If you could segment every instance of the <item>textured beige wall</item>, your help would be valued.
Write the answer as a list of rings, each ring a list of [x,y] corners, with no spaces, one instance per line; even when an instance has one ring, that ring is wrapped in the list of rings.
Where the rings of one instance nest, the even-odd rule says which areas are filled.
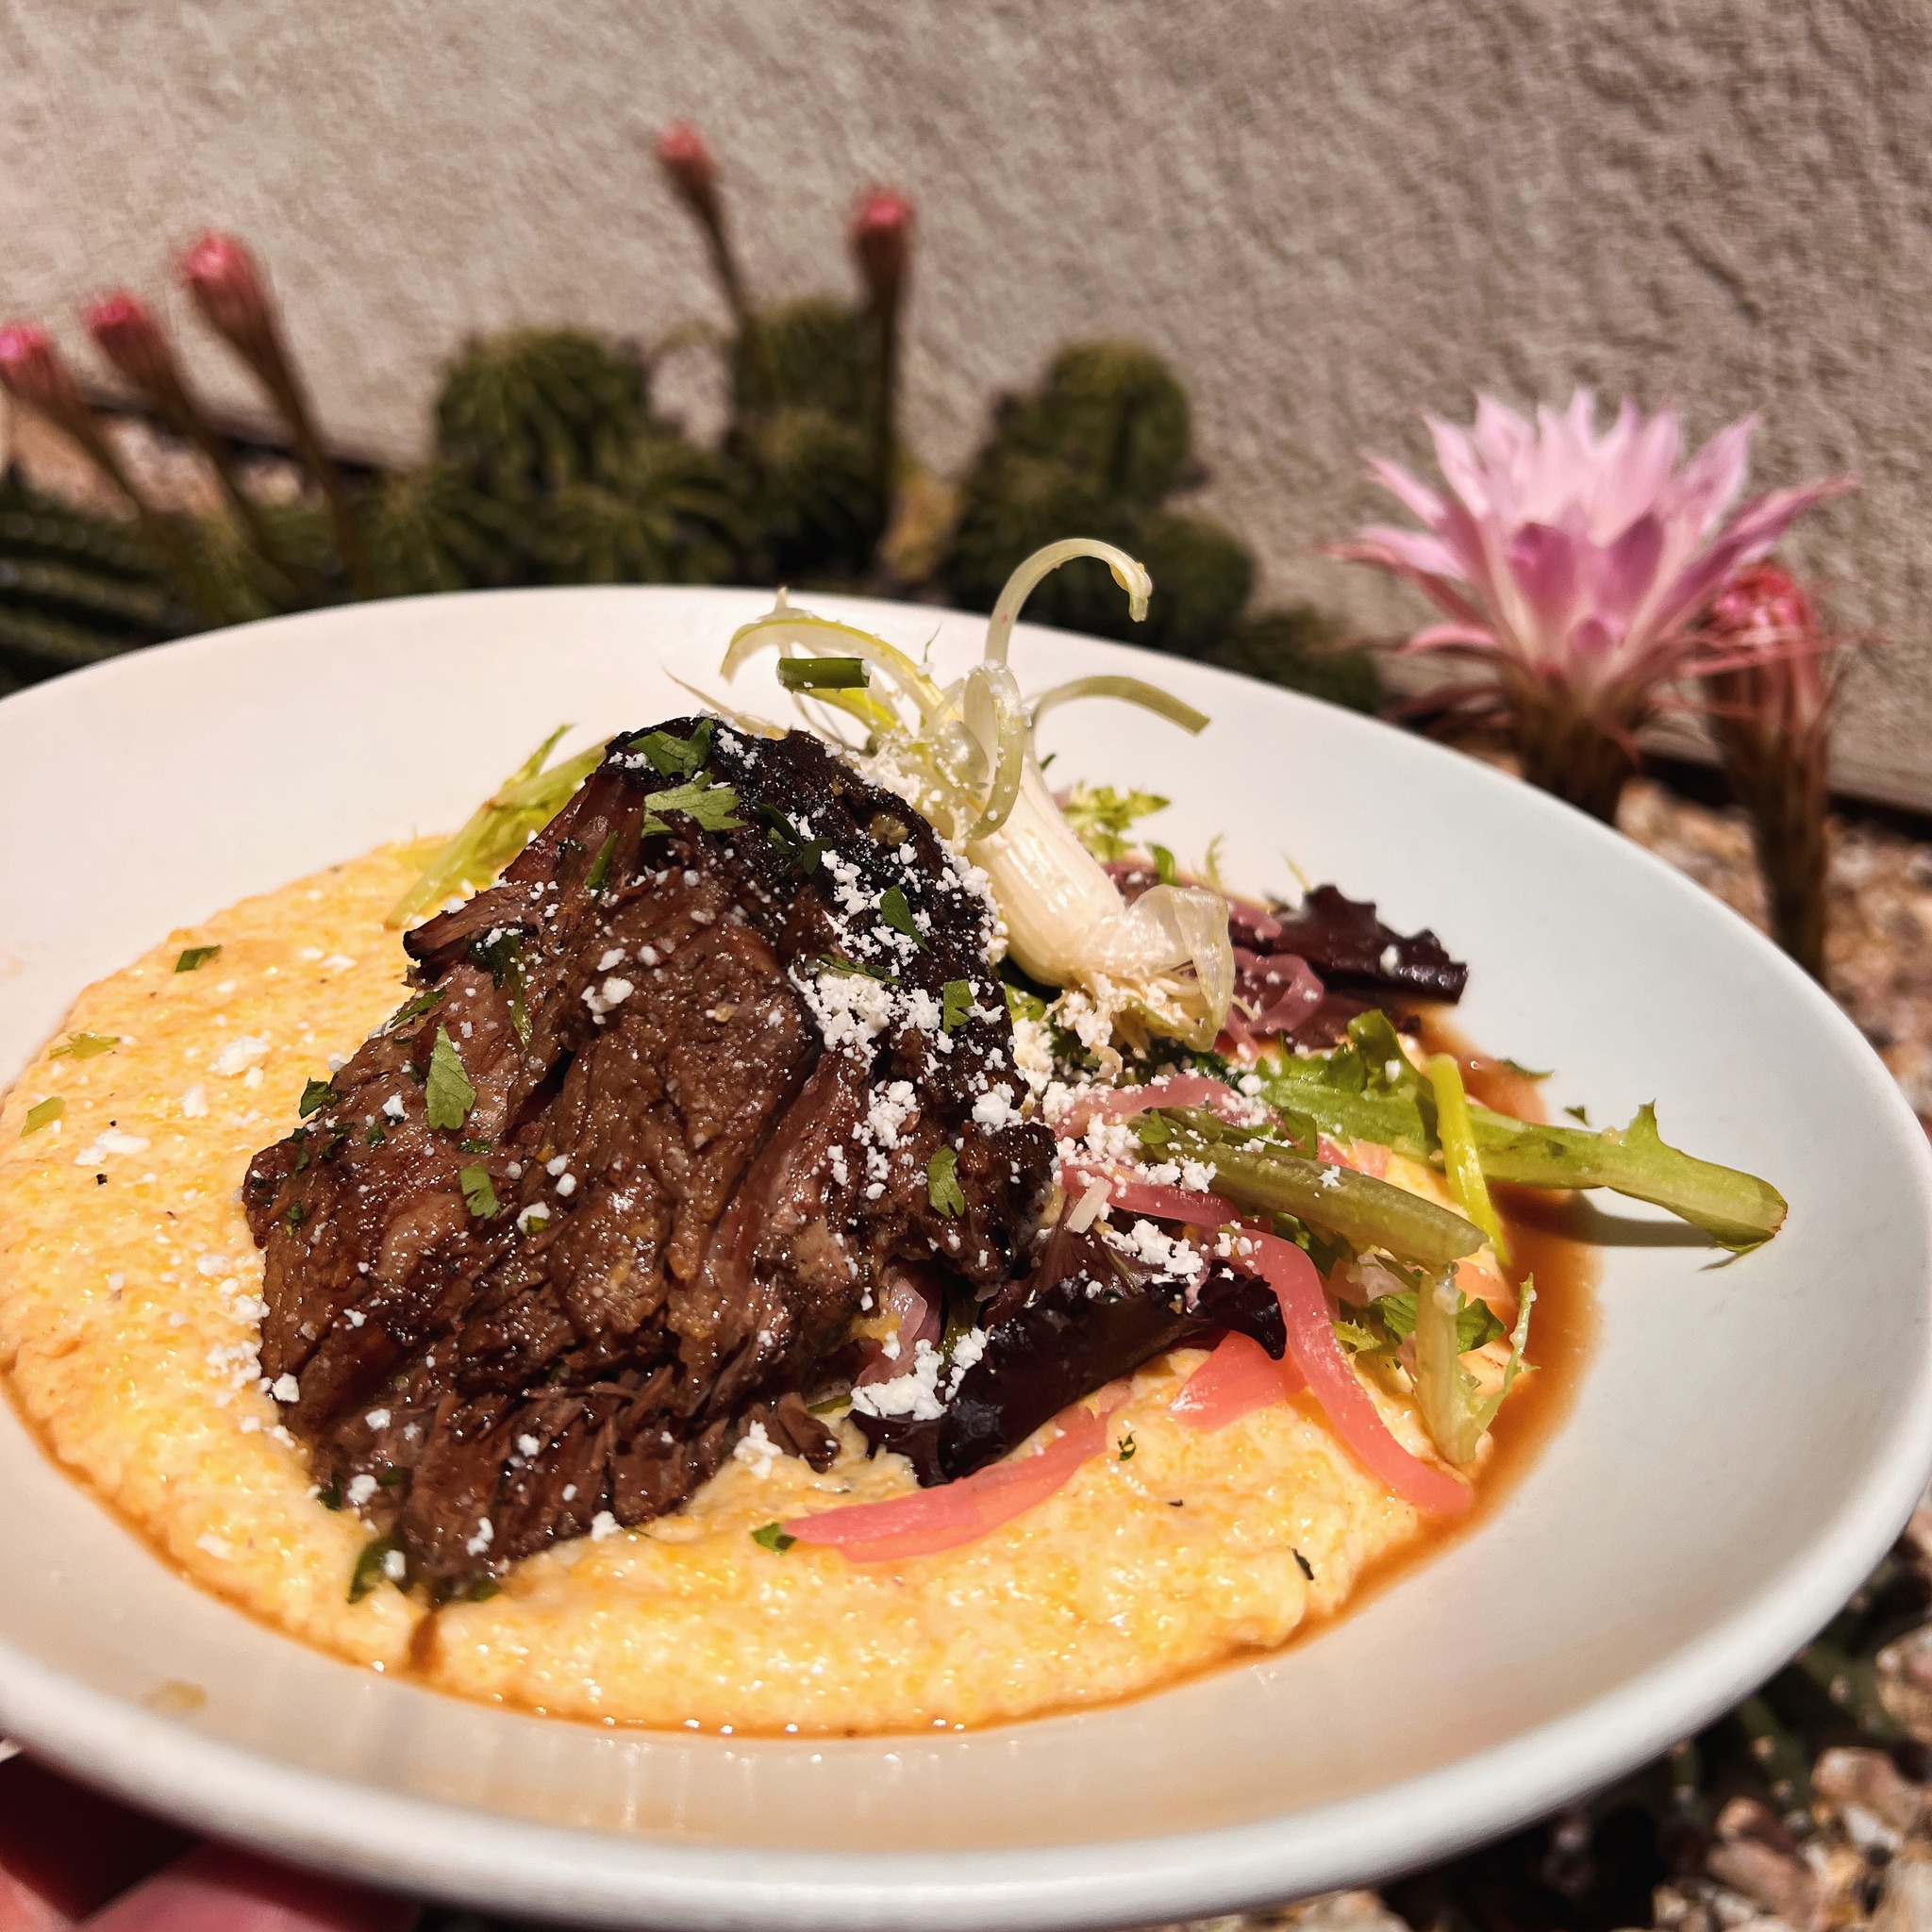
[[[1417,612],[1407,595],[1312,554],[1380,505],[1359,478],[1358,448],[1421,455],[1417,410],[1464,411],[1472,386],[1561,399],[1575,381],[1681,404],[1700,436],[1743,409],[1761,409],[1760,482],[1851,468],[1865,491],[1813,517],[1793,550],[1837,582],[1839,614],[1888,638],[1855,681],[1844,775],[1866,789],[1932,804],[1932,640],[1921,616],[1932,556],[1921,485],[1932,447],[1932,8],[1916,0],[1335,0],[1235,5],[1220,0],[831,0],[707,5],[609,0],[138,6],[12,0],[0,12],[0,217],[7,307],[58,315],[108,278],[160,289],[168,248],[208,221],[238,228],[269,257],[329,420],[341,436],[393,455],[418,447],[440,358],[467,330],[564,318],[651,337],[712,304],[694,241],[655,182],[647,138],[668,117],[694,115],[726,155],[739,230],[760,289],[793,291],[842,278],[841,221],[856,187],[875,176],[908,187],[924,211],[909,375],[916,439],[942,465],[965,458],[990,391],[1028,379],[1059,339],[1103,331],[1141,336],[1175,358],[1193,391],[1211,502],[1261,550],[1268,584],[1392,626]]]

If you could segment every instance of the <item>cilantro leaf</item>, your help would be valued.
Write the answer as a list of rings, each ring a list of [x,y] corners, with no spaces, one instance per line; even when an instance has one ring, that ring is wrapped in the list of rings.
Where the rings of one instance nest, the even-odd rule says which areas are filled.
[[[897,976],[888,973],[876,965],[856,961],[841,955],[817,956],[811,962],[826,972],[839,974],[863,976],[887,984],[898,984]]]
[[[1151,842],[1147,849],[1154,860],[1159,883],[1172,886],[1177,883],[1177,865],[1173,852],[1164,845]]]
[[[954,1218],[964,1212],[966,1201],[958,1177],[958,1154],[951,1146],[941,1146],[932,1156],[927,1165],[928,1199],[933,1208],[943,1217]]]
[[[1091,787],[1082,784],[1074,786],[1060,810],[1088,850],[1104,862],[1125,858],[1130,847],[1124,834],[1137,820],[1165,808],[1171,801],[1155,793],[1134,791],[1122,793],[1109,787]]]
[[[527,1045],[531,1036],[531,1025],[525,998],[524,936],[520,928],[497,926],[473,942],[469,950],[473,960],[487,967],[496,989],[507,991],[512,1024],[520,1042]]]
[[[585,884],[587,892],[593,897],[600,895],[608,877],[617,846],[618,835],[614,830],[607,838],[596,856],[586,876]]]
[[[388,1129],[381,1117],[377,1116],[370,1121],[365,1135],[365,1144],[372,1147],[382,1145],[388,1137]]]
[[[1013,984],[1009,979],[1001,982],[1009,1016],[1013,1020],[1023,1019],[1038,1023],[1045,1020],[1048,1010],[1048,1003],[1038,995]]]
[[[43,1099],[28,1108],[21,1135],[23,1139],[61,1119],[64,1114],[64,1098],[56,1094]]]
[[[945,983],[941,990],[941,1027],[949,1036],[972,1015],[974,1004],[973,988],[969,980],[956,979]]]
[[[70,1035],[65,1042],[49,1055],[50,1058],[71,1057],[79,1059],[91,1058],[110,1052],[119,1042],[120,1036],[102,1036],[84,1032]]]
[[[177,958],[174,970],[177,974],[195,971],[222,951],[220,943],[185,948]]]
[[[481,1220],[492,1219],[501,1209],[488,1170],[478,1163],[461,1168],[458,1178],[466,1204],[473,1217]]]
[[[382,1031],[390,1032],[425,1015],[434,1008],[444,998],[446,989],[435,988],[416,994],[405,1002],[383,1024]]]
[[[659,813],[673,811],[688,816],[703,830],[716,832],[741,828],[744,822],[736,815],[738,797],[731,786],[693,782],[646,794],[645,814],[640,828],[641,837],[668,832],[671,828]]]
[[[750,1532],[753,1541],[767,1549],[781,1554],[792,1547],[798,1539],[786,1533],[778,1522],[773,1521]]]
[[[689,740],[681,740],[660,730],[654,730],[631,741],[629,749],[641,754],[660,775],[673,779],[687,779],[701,769],[708,757],[713,724],[709,718],[701,721]]]
[[[406,1578],[391,1577],[387,1558],[399,1548],[391,1538],[380,1538],[365,1545],[355,1565],[347,1593],[348,1603],[357,1604],[376,1589],[385,1578],[394,1582],[399,1591],[406,1588]]]
[[[870,668],[864,659],[856,657],[782,658],[777,664],[778,682],[788,691],[825,689],[865,689],[870,684]]]
[[[454,1131],[461,1127],[475,1105],[476,1093],[445,1026],[438,1024],[425,1087],[426,1121],[430,1127]]]
[[[310,1077],[306,1083],[298,1104],[298,1114],[304,1119],[339,1102],[340,1096],[330,1080]]]
[[[878,911],[888,926],[911,940],[917,947],[924,948],[924,940],[913,912],[902,889],[896,886],[889,888],[881,896]]]
[[[800,876],[808,874],[817,867],[824,850],[824,841],[817,839],[805,839],[775,808],[765,802],[756,807],[759,819],[766,825],[768,838],[790,872]]]

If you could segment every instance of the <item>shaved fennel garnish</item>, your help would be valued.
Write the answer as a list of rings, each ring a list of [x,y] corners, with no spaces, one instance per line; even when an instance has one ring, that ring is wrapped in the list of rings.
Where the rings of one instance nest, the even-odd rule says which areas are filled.
[[[434,908],[465,886],[487,886],[524,848],[533,835],[552,819],[604,758],[606,746],[601,742],[546,771],[543,762],[570,726],[561,724],[474,813],[458,832],[435,851],[420,878],[388,913],[385,924],[396,928]]]
[[[1112,545],[1072,538],[1036,552],[1012,574],[994,607],[981,661],[943,690],[904,652],[865,631],[798,609],[782,591],[774,609],[737,631],[721,667],[727,679],[758,649],[866,660],[894,691],[817,688],[809,696],[856,719],[868,732],[864,747],[848,747],[858,763],[891,780],[989,876],[1015,963],[1040,982],[1084,991],[1101,1010],[1206,1049],[1219,1034],[1232,998],[1235,973],[1224,899],[1205,886],[1159,885],[1129,904],[1055,805],[1033,747],[1038,718],[1059,704],[1100,695],[1135,703],[1193,733],[1208,721],[1193,708],[1136,677],[1096,676],[1056,687],[1027,705],[1007,662],[1011,630],[1026,596],[1051,570],[1076,557],[1105,560],[1141,617],[1153,586],[1142,565]]]

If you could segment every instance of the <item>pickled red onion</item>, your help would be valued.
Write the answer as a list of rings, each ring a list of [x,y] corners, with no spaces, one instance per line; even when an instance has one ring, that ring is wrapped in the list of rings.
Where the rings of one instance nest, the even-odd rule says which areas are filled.
[[[1187,1074],[1165,1077],[1136,1087],[1107,1090],[1093,1089],[1078,1091],[1058,1125],[1062,1135],[1076,1135],[1092,1120],[1123,1121],[1160,1107],[1191,1108],[1207,1106],[1244,1120],[1254,1114],[1253,1105],[1224,1083],[1205,1075]]]
[[[897,1346],[889,1356],[880,1341],[866,1343],[864,1363],[854,1382],[862,1385],[905,1374],[915,1360],[920,1341],[936,1346],[941,1337],[942,1324],[940,1307],[924,1293],[910,1269],[898,1269],[889,1277],[882,1299],[884,1311],[894,1319]]]
[[[1230,1331],[1195,1370],[1171,1403],[1169,1413],[1184,1425],[1202,1431],[1218,1431],[1252,1410],[1282,1402],[1306,1384],[1306,1378],[1291,1359],[1275,1360],[1249,1335]]]
[[[1411,1455],[1391,1434],[1340,1347],[1318,1274],[1307,1254],[1291,1242],[1252,1228],[1246,1234],[1260,1271],[1276,1291],[1288,1334],[1288,1352],[1305,1376],[1334,1429],[1371,1474],[1406,1501],[1429,1514],[1454,1514],[1469,1507],[1474,1494],[1467,1484]]]
[[[1061,1416],[1062,1432],[1038,1454],[993,1465],[953,1482],[876,1503],[854,1505],[786,1521],[780,1528],[800,1542],[837,1547],[851,1561],[864,1563],[891,1561],[936,1553],[973,1541],[1047,1499],[1063,1486],[1084,1463],[1106,1448],[1111,1407],[1097,1412],[1077,1404]]]
[[[1175,1187],[1130,1179],[1120,1174],[1068,1162],[1061,1169],[1062,1189],[1071,1195],[1095,1178],[1108,1182],[1109,1205],[1149,1217],[1215,1226],[1240,1219],[1240,1210],[1221,1196],[1193,1192]]]

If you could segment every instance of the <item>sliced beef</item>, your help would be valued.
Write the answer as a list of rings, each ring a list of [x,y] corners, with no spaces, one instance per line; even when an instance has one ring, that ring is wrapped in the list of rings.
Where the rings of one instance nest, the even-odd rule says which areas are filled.
[[[626,738],[495,886],[408,936],[421,991],[334,1075],[311,1119],[251,1163],[243,1196],[267,1264],[262,1370],[311,1455],[324,1495],[351,1502],[441,1591],[567,1539],[672,1510],[717,1468],[753,1419],[780,1445],[822,1459],[828,1438],[801,1401],[849,1363],[852,1327],[891,1265],[922,1262],[975,1291],[1001,1284],[1048,1185],[1051,1136],[1020,1117],[1007,1008],[987,959],[991,908],[923,819],[802,732],[766,741],[695,718]]]

